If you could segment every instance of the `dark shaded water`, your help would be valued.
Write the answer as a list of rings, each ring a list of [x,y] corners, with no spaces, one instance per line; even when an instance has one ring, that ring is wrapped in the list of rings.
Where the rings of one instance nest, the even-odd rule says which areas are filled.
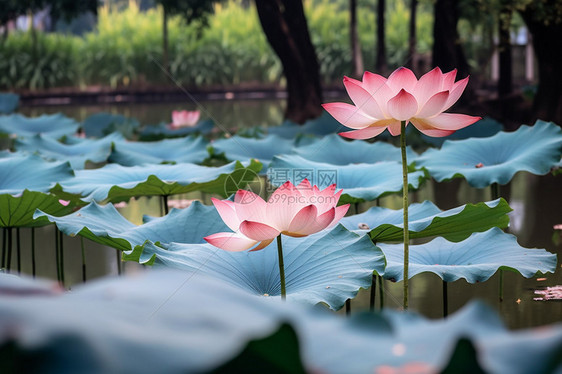
[[[471,285],[462,280],[449,284],[449,313],[455,312],[473,298],[482,299],[499,311],[506,324],[512,328],[522,328],[562,321],[562,301],[534,301],[534,289],[562,284],[562,269],[559,261],[555,274],[542,275],[529,279],[508,271],[504,272],[504,302],[498,302],[499,278],[497,274],[487,282]],[[555,245],[552,239],[554,234],[553,225],[562,223],[562,176],[536,176],[520,172],[509,185],[501,187],[501,195],[506,198],[513,209],[510,231],[518,237],[519,244],[525,247],[543,248],[562,256],[562,244]],[[250,101],[220,101],[203,103],[202,113],[203,117],[211,117],[223,128],[229,129],[281,123],[283,110],[282,102],[271,100]],[[27,115],[39,115],[45,113],[61,112],[80,121],[89,115],[103,110],[135,117],[143,124],[153,124],[170,121],[170,112],[175,109],[195,109],[193,104],[172,103],[168,104],[139,104],[98,107],[44,107],[24,108],[20,111]],[[451,208],[469,202],[490,201],[490,189],[472,189],[463,179],[446,183],[428,183],[413,196],[416,201],[432,200],[442,209]],[[437,318],[442,316],[442,281],[434,274],[421,274],[411,279],[410,308],[432,318]],[[116,251],[85,240],[88,279],[117,273]],[[53,227],[37,228],[38,250],[42,257],[38,262],[38,275],[55,279],[54,232]],[[65,249],[66,285],[70,286],[82,281],[80,239],[66,237],[64,243]],[[143,199],[130,204],[122,213],[138,224],[142,214],[159,215],[160,208],[157,199]],[[402,300],[402,284],[385,281],[385,307],[399,308]],[[28,229],[22,229],[22,270],[27,273],[31,271]],[[352,303],[352,311],[368,308],[369,291],[362,291]],[[381,199],[381,205],[396,209],[401,208],[401,198],[394,196]],[[139,265],[127,263],[124,268],[129,272],[142,270]],[[197,194],[191,194],[188,198],[202,198]],[[359,209],[364,210],[370,206],[364,203]],[[205,197],[205,203],[210,204],[209,197]]]

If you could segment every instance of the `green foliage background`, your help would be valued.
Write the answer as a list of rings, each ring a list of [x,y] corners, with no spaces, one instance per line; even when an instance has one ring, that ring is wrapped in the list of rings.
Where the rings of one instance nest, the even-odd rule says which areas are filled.
[[[162,58],[162,15],[160,7],[141,12],[135,2],[131,1],[126,9],[103,7],[98,9],[98,28],[82,37],[52,33],[37,33],[37,42],[33,43],[31,32],[12,33],[0,43],[0,89],[44,88],[60,86],[102,85],[111,87],[166,83],[166,77],[160,66]],[[188,25],[180,16],[169,17],[170,73],[178,83],[199,86],[248,84],[254,82],[270,84],[283,84],[282,66],[265,39],[254,6],[245,6],[241,0],[231,0],[220,5],[215,5],[215,13],[208,19],[209,27],[203,29],[195,22]],[[311,35],[320,62],[322,79],[326,83],[340,82],[343,75],[351,73],[351,61],[349,41],[349,16],[348,1],[334,1],[304,0]],[[402,65],[406,58],[409,14],[406,0],[398,0],[388,3],[386,23],[388,58],[391,67]],[[372,70],[374,65],[375,35],[375,2],[360,1],[358,11],[358,27],[366,69]],[[432,17],[430,5],[422,2],[418,14],[418,52],[427,54],[431,48]]]

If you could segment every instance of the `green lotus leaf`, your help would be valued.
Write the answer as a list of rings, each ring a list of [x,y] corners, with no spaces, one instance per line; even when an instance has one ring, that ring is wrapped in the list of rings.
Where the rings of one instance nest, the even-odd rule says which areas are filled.
[[[55,160],[68,161],[75,170],[83,169],[87,161],[98,163],[105,162],[110,155],[112,142],[123,138],[120,134],[115,133],[100,139],[81,139],[78,141],[73,140],[71,144],[62,143],[51,137],[46,137],[40,134],[30,138],[16,139],[13,145],[17,151],[23,151],[33,153],[37,153],[42,157],[48,160]]]
[[[339,165],[310,161],[298,155],[283,155],[274,157],[268,170],[269,182],[278,187],[289,180],[296,185],[306,178],[314,185],[323,188],[335,183],[338,189],[344,189],[340,199],[340,203],[371,201],[389,194],[401,192],[403,185],[401,162],[392,161],[380,162],[373,164],[363,164]],[[408,173],[410,190],[417,189],[426,178],[424,171],[412,171]]]
[[[38,117],[31,118],[18,114],[0,116],[0,133],[11,135],[15,135],[18,137],[32,137],[38,134],[58,139],[66,135],[70,135],[78,131],[79,125],[76,121],[58,113],[50,115],[42,115]]]
[[[517,172],[524,171],[539,175],[543,175],[549,172],[560,160],[562,152],[562,131],[559,126],[539,120],[532,126],[522,126],[515,132],[500,132],[490,138],[478,138],[455,141],[446,141],[440,150],[430,149],[416,159],[416,165],[426,168],[433,178],[440,182],[454,178],[465,178],[471,186],[479,188],[487,187],[493,183],[505,184],[509,182]]]
[[[125,166],[133,166],[145,164],[160,164],[164,163],[168,164],[181,163],[200,163],[209,157],[207,149],[208,141],[201,137],[183,137],[185,138],[167,139],[152,142],[120,141],[115,142],[109,161]]]
[[[252,160],[247,167],[238,161],[219,167],[209,167],[192,164],[160,165],[148,165],[127,167],[115,164],[110,164],[98,169],[76,171],[76,177],[57,185],[53,191],[63,197],[70,195],[81,195],[85,201],[101,201],[108,200],[112,202],[125,201],[135,196],[170,195],[199,191],[215,194],[225,197],[229,196],[236,191],[255,179],[262,166],[259,162]]]
[[[385,265],[385,260],[380,251],[366,236],[360,236],[349,231],[340,225],[332,230],[302,238],[282,237],[285,269],[287,299],[310,304],[324,303],[334,310],[340,309],[347,299],[353,298],[361,288],[369,288],[373,272],[382,273]],[[262,250],[254,252],[228,252],[208,244],[183,244],[179,243],[163,244],[164,249],[149,242],[141,249],[137,247],[125,259],[137,259],[142,263],[150,263],[154,261],[155,266],[163,266],[176,268],[191,272],[200,272],[220,279],[261,297],[280,298],[280,282],[279,277],[277,244],[274,242]]]
[[[132,223],[122,216],[111,203],[104,206],[99,205],[94,202],[72,214],[60,217],[45,213],[45,211],[37,211],[33,217],[45,219],[56,224],[59,230],[65,234],[71,236],[79,235],[98,243],[124,251],[129,251],[137,246],[143,245],[147,240],[156,243],[168,243],[172,242],[185,243],[204,243],[203,237],[222,231],[228,231],[228,227],[224,223],[213,206],[206,206],[195,200],[187,209],[173,209],[164,217],[153,218],[145,217],[145,223],[139,226]]]
[[[550,253],[543,249],[529,249],[521,247],[517,242],[515,236],[504,233],[500,228],[493,228],[483,233],[475,233],[462,242],[455,243],[439,237],[427,243],[418,245],[411,245],[409,255],[409,277],[424,272],[431,272],[436,274],[448,283],[462,278],[471,283],[487,281],[499,269],[515,271],[528,279],[538,273],[555,272],[557,260],[555,254]],[[384,275],[385,278],[399,281],[403,279],[403,244],[388,244],[380,243],[381,248],[385,254],[388,262]]]
[[[509,223],[508,213],[512,210],[504,199],[499,199],[493,201],[463,205],[443,212],[431,202],[427,201],[420,204],[413,204],[409,206],[409,231],[411,239],[441,236],[451,241],[457,242],[468,238],[472,233],[486,231],[493,227],[506,228]],[[343,218],[340,222],[349,229],[356,230],[362,227],[369,227],[360,231],[369,233],[370,237],[376,242],[397,241],[403,241],[403,210],[395,210],[379,207],[373,207],[363,213]]]
[[[0,158],[0,194],[20,195],[26,189],[32,191],[47,192],[58,182],[72,178],[74,174],[69,164],[65,162],[48,162],[36,155],[11,154],[10,157],[4,157]]]
[[[330,134],[312,144],[293,149],[293,153],[311,161],[329,163],[335,165],[344,165],[364,163],[372,164],[377,162],[386,161],[401,161],[401,149],[388,143],[379,141],[373,143],[357,140],[349,141],[336,134]],[[407,159],[412,162],[418,155],[409,147],[407,147]]]

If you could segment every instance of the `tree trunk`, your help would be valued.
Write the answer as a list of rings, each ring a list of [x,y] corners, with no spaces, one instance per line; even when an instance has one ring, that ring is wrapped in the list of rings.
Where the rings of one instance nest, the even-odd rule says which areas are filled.
[[[165,6],[162,7],[163,11],[163,18],[162,22],[163,22],[162,26],[163,30],[163,57],[162,64],[166,74],[168,75],[170,71],[169,67],[168,38],[168,13]]]
[[[405,65],[413,70],[416,68],[415,59],[417,39],[416,28],[417,9],[418,1],[416,0],[411,0],[410,7],[409,33],[408,54],[408,59]]]
[[[505,0],[501,0],[501,5],[498,25],[499,41],[499,69],[498,92],[499,96],[511,94],[513,90],[512,73],[512,50],[510,36],[510,27],[512,16],[512,12],[511,7],[507,4]]]
[[[288,97],[285,118],[300,124],[309,119],[315,118],[321,115],[322,94],[320,81],[319,66],[314,48],[311,42],[303,7],[302,0],[256,0],[256,6],[262,28],[271,46],[281,61],[287,83]]]
[[[376,57],[376,69],[379,74],[386,75],[387,67],[386,53],[385,32],[385,0],[377,0],[377,36],[376,40],[377,44],[376,49],[377,52]]]
[[[562,69],[560,69],[560,63],[562,56],[562,23],[549,22],[547,25],[544,20],[536,18],[531,10],[520,12],[532,36],[533,45],[538,64],[538,86],[533,105],[533,115],[534,119],[541,119],[547,121],[552,121],[562,127]]]
[[[364,71],[364,67],[360,43],[358,35],[357,18],[357,0],[350,0],[350,39],[352,55],[352,66],[353,76],[356,78],[360,78]]]

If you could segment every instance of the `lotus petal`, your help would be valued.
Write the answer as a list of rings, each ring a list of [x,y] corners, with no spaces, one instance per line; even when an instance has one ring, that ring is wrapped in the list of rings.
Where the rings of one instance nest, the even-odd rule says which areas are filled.
[[[38,117],[31,118],[18,114],[0,116],[0,133],[11,135],[15,135],[19,137],[31,137],[40,134],[58,139],[66,135],[74,134],[78,130],[79,125],[76,121],[58,113],[50,115],[42,115]]]
[[[111,164],[98,169],[76,171],[76,177],[61,183],[54,191],[63,197],[70,194],[83,196],[85,201],[103,201],[107,199],[112,202],[125,201],[134,196],[169,195],[198,191],[218,194],[225,197],[233,193],[233,188],[241,188],[254,179],[262,166],[259,162],[251,161],[248,166],[235,162],[219,167],[208,167],[191,164],[161,165],[150,165],[127,167],[115,164]]]
[[[464,240],[469,237],[472,233],[486,231],[493,227],[507,228],[509,221],[508,213],[512,210],[504,199],[499,199],[489,202],[483,202],[476,204],[468,204],[444,211],[441,210],[430,201],[425,201],[420,204],[413,204],[409,206],[409,225],[410,239],[436,236],[442,236],[448,240],[456,242]],[[361,230],[356,232],[368,233],[375,242],[398,241],[403,240],[403,209],[395,210],[379,207],[372,207],[366,212],[341,219],[341,224],[352,231],[366,225],[367,229]]]
[[[48,160],[68,161],[74,170],[84,169],[86,162],[89,161],[97,163],[105,162],[110,155],[112,142],[122,139],[120,134],[114,133],[98,140],[84,139],[80,139],[80,141],[72,140],[70,144],[61,143],[55,139],[39,134],[29,138],[15,139],[14,146],[16,150],[32,153],[37,153],[42,157]]]
[[[384,258],[379,250],[369,239],[350,232],[341,226],[337,226],[332,231],[315,234],[302,238],[282,237],[285,268],[287,299],[308,304],[324,303],[334,310],[340,309],[348,298],[353,298],[361,288],[369,288],[373,271],[380,273],[384,270]],[[147,243],[142,249],[138,247],[129,254],[134,258],[140,258],[141,263],[155,261],[155,265],[177,268],[190,272],[195,271],[212,276],[239,287],[259,296],[280,297],[280,282],[279,278],[277,244],[274,242],[262,250],[254,252],[228,252],[206,244],[201,245],[173,243],[162,247],[166,249]],[[125,259],[131,258],[125,255]]]
[[[145,164],[200,163],[210,156],[207,150],[208,141],[201,137],[183,137],[185,138],[167,139],[151,142],[126,141],[124,140],[115,142],[109,161],[125,166],[133,166]]]
[[[402,191],[402,169],[399,162],[392,161],[380,162],[373,164],[355,164],[343,166],[326,163],[310,161],[298,155],[283,155],[274,157],[268,172],[269,181],[274,185],[282,185],[287,179],[296,185],[306,178],[314,185],[323,188],[335,183],[338,190],[343,188],[343,193],[340,199],[340,203],[370,201],[389,194]],[[420,171],[409,172],[409,185],[412,190],[418,188],[425,178],[424,172]]]
[[[447,140],[458,140],[472,138],[481,138],[490,137],[496,134],[503,129],[503,125],[500,123],[489,117],[485,117],[474,124],[459,130],[448,136],[444,137],[434,137],[422,135],[424,141],[432,145],[439,147]]]
[[[559,162],[562,151],[562,131],[559,126],[539,120],[532,126],[521,126],[517,131],[509,133],[501,132],[491,137],[453,141],[446,141],[440,150],[430,149],[416,159],[416,165],[426,168],[433,178],[440,182],[441,181],[459,177],[464,177],[472,187],[482,188],[494,183],[505,184],[509,182],[518,171],[525,171],[539,175],[543,175],[549,172],[553,166]]]
[[[483,233],[475,233],[465,240],[458,243],[451,242],[439,237],[426,244],[410,246],[409,278],[423,272],[431,272],[436,274],[446,282],[451,282],[462,278],[471,283],[482,282],[487,280],[497,271],[501,269],[515,271],[528,279],[538,273],[554,272],[556,268],[556,255],[548,252],[543,249],[529,249],[521,247],[517,242],[515,236],[504,233],[500,228],[493,228]],[[399,281],[403,279],[403,244],[387,244],[381,243],[380,246],[387,259],[387,266],[384,274],[384,278]]]

